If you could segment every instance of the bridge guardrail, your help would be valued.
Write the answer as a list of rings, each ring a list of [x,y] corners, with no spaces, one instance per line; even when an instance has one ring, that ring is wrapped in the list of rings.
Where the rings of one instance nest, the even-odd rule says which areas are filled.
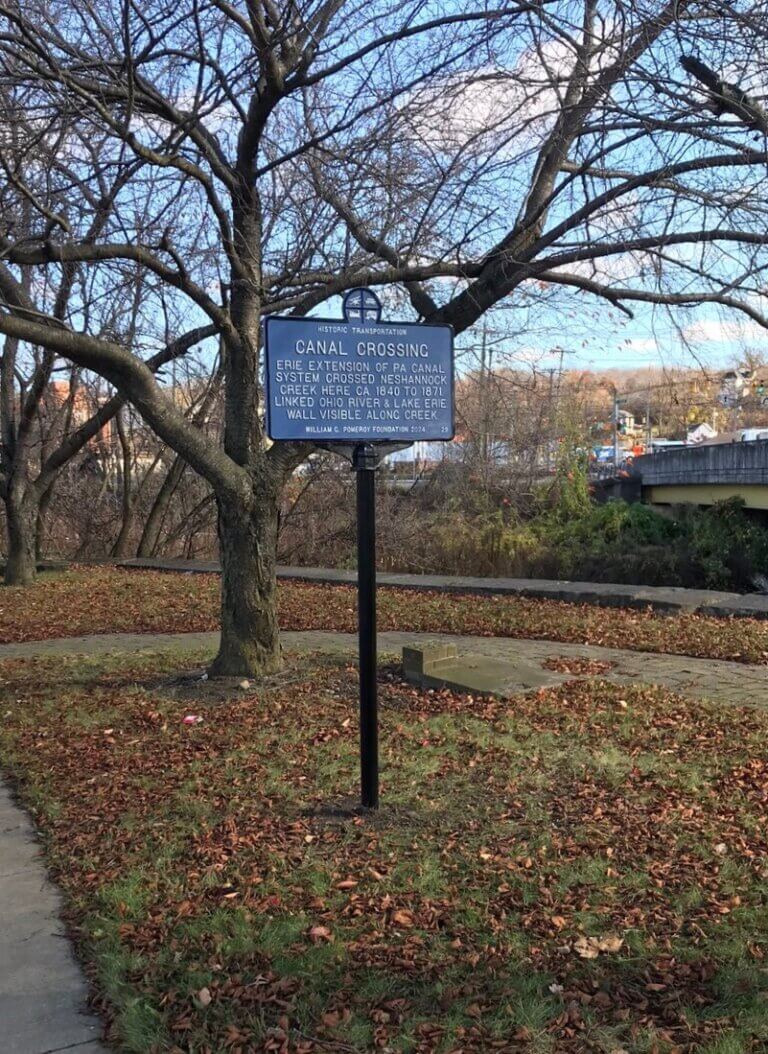
[[[640,456],[634,460],[633,471],[641,476],[643,486],[698,484],[759,484],[768,485],[768,440],[749,441],[680,448]]]

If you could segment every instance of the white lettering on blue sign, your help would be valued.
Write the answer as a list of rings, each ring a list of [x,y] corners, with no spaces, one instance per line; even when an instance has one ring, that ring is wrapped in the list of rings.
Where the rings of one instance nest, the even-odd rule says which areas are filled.
[[[428,326],[399,323],[381,324],[270,317],[265,322],[267,433],[274,439],[357,442],[451,439],[454,432],[453,365],[452,331],[446,326]]]

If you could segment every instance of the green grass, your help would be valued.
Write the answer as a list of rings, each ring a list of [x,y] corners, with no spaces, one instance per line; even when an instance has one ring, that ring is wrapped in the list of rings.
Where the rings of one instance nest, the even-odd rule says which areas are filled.
[[[534,1054],[759,1051],[768,1047],[768,852],[764,820],[768,716],[762,710],[692,703],[658,689],[621,687],[628,711],[616,706],[620,689],[606,684],[573,684],[504,702],[416,691],[397,681],[381,684],[382,810],[378,816],[350,813],[357,782],[356,682],[343,663],[305,662],[281,682],[222,701],[196,687],[190,697],[162,678],[199,658],[172,654],[125,659],[13,661],[0,666],[0,757],[40,826],[51,865],[67,896],[69,923],[103,997],[111,1038],[130,1054],[280,1049],[303,1051],[526,1051]],[[203,714],[203,723],[190,729],[181,722],[187,712]]]

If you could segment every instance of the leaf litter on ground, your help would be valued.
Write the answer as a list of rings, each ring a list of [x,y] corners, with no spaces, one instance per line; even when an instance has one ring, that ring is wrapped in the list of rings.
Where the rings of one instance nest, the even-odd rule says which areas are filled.
[[[645,610],[610,608],[509,596],[476,596],[380,587],[378,597],[378,629],[548,640],[761,664],[768,664],[768,621],[746,618],[725,619],[688,613],[671,615]],[[0,642],[8,643],[104,633],[174,633],[214,631],[219,627],[220,578],[212,574],[179,574],[85,566],[56,574],[43,574],[32,587],[0,589]],[[357,631],[355,590],[350,587],[283,580],[278,587],[280,626],[285,630],[326,630],[351,633]]]
[[[132,1053],[186,1052],[465,1051],[662,1054],[767,1049],[768,845],[764,820],[768,791],[768,713],[755,709],[695,703],[658,688],[575,682],[506,700],[415,689],[391,670],[380,678],[383,810],[373,817],[345,807],[357,791],[356,673],[350,665],[305,662],[292,682],[232,691],[226,699],[196,704],[204,722],[185,727],[186,702],[161,686],[180,661],[172,654],[161,658],[10,660],[2,663],[0,749],[4,763],[41,828],[53,873],[67,894],[69,923],[96,985],[96,1000],[115,1042]]]

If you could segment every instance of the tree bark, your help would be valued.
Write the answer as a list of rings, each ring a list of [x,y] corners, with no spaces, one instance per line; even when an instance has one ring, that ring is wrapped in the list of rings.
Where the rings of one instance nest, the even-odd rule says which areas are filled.
[[[112,549],[112,556],[122,558],[128,556],[128,542],[133,528],[135,517],[133,486],[132,459],[133,453],[131,441],[126,429],[124,410],[122,408],[115,417],[115,422],[121,450],[121,471],[120,475],[121,489],[121,525],[118,537]]]
[[[156,554],[163,525],[172,499],[180,483],[186,469],[186,463],[181,457],[176,456],[159,490],[146,521],[137,551],[138,557],[151,557]]]
[[[161,534],[171,502],[187,469],[187,462],[177,454],[163,481],[146,521],[137,552],[138,557],[151,557],[155,555],[159,546]],[[192,419],[198,427],[204,427],[221,387],[223,372],[220,366],[213,377],[203,398]]]
[[[33,583],[36,575],[37,505],[28,496],[22,497],[11,495],[6,502],[6,513],[8,544],[8,553],[5,568],[4,581],[7,586],[27,586]]]
[[[221,620],[221,640],[218,653],[210,669],[211,675],[258,677],[275,672],[280,668],[281,660],[276,602],[276,553],[278,514],[277,494],[274,487],[254,488],[256,494],[255,503],[249,508],[230,499],[218,499],[218,527],[222,573]]]
[[[53,480],[50,485],[46,488],[40,499],[36,519],[36,553],[38,561],[43,559],[45,554],[47,515],[52,499],[54,491],[55,480]]]

